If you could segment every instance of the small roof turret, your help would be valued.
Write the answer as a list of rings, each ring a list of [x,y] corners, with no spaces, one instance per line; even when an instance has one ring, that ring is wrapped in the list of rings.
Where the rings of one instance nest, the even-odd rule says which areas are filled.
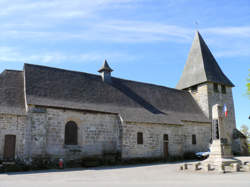
[[[113,71],[110,67],[107,62],[107,60],[105,60],[103,65],[99,71],[98,69],[98,71],[100,74],[101,72],[102,80],[107,83],[112,83],[111,74],[112,70]]]
[[[113,68],[112,70],[108,64],[107,60],[105,59],[104,63],[100,70],[97,71],[100,73],[105,71],[108,72],[112,72],[113,70]]]
[[[234,86],[233,84],[226,76],[222,71],[211,52],[203,39],[198,31],[197,31],[194,38],[191,49],[189,53],[188,58],[181,77],[176,87],[178,89],[183,89],[188,88],[192,86],[207,82],[212,82],[221,84],[232,87]]]

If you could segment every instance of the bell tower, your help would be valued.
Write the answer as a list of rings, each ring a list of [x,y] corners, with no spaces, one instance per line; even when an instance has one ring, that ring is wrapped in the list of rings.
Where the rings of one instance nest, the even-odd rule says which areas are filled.
[[[182,75],[176,87],[178,89],[185,90],[191,93],[194,99],[200,107],[205,115],[212,121],[212,107],[216,104],[225,105],[228,112],[226,117],[225,115],[225,135],[230,143],[232,143],[233,135],[233,131],[236,127],[234,105],[232,93],[232,89],[234,85],[227,77],[222,71],[208,47],[198,31],[197,31],[194,38]]]

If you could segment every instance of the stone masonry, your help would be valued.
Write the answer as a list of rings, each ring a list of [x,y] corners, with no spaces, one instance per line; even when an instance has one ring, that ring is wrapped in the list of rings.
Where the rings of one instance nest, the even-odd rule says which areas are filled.
[[[121,152],[122,159],[145,158],[163,158],[163,135],[167,134],[169,138],[169,157],[181,156],[186,152],[207,151],[211,128],[210,124],[203,123],[185,122],[185,125],[150,124],[144,123],[121,122],[119,116],[112,114],[94,113],[83,111],[67,110],[63,109],[45,108],[30,106],[29,111],[27,116],[2,115],[0,118],[1,122],[0,159],[3,159],[4,139],[4,135],[9,134],[16,135],[17,140],[16,151],[16,158],[23,158],[27,159],[32,158],[63,158],[67,160],[77,159],[94,156],[101,156],[106,153],[114,153]],[[69,121],[74,121],[78,126],[78,145],[64,145],[65,124]],[[137,132],[143,132],[143,145],[137,144]],[[194,133],[197,138],[197,144],[192,146],[192,136]]]
[[[90,156],[96,156],[101,155],[105,153],[112,153],[116,152],[120,150],[120,145],[119,134],[120,132],[118,119],[116,115],[97,113],[91,113],[87,112],[58,109],[46,108],[39,111],[30,112],[31,132],[31,140],[32,138],[30,152],[31,157],[42,156],[47,156],[57,158],[73,159],[78,158]],[[78,128],[78,145],[64,145],[64,141],[65,125],[69,121],[73,121],[77,124]]]
[[[27,150],[27,120],[26,116],[12,115],[1,114],[0,117],[0,159],[4,158],[3,157],[4,149],[4,143],[5,135],[16,135],[16,148],[15,152],[16,154],[16,158],[22,158],[26,156]]]
[[[190,152],[207,151],[209,145],[209,141],[211,132],[210,124],[203,123],[205,124],[190,122],[185,122],[185,125],[175,125],[149,124],[145,124],[127,123],[122,126],[123,128],[122,156],[125,159],[142,157],[143,158],[151,158],[149,157],[159,158],[163,157],[163,135],[167,134],[169,138],[169,156],[175,157],[182,156],[186,152]],[[143,145],[137,144],[137,132],[143,132]],[[197,144],[193,145],[192,142],[192,134],[196,135],[197,140]]]
[[[223,106],[225,103],[228,109],[228,115],[225,119],[226,128],[225,131],[228,141],[231,143],[232,138],[233,134],[233,130],[236,128],[235,115],[233,99],[232,94],[232,88],[226,86],[226,93],[222,93],[221,89],[221,85],[218,85],[218,92],[214,92],[212,83],[203,83],[205,84],[198,85],[198,88],[196,92],[192,92],[190,89],[190,92],[199,106],[200,106],[205,115],[211,120],[212,118],[212,106],[215,104],[220,104]]]

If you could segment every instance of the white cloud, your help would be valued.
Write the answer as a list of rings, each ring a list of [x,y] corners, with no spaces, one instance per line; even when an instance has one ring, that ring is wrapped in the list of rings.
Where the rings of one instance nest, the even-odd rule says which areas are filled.
[[[69,18],[74,17],[81,17],[82,15],[86,15],[86,13],[91,14],[92,14],[97,10],[99,10],[107,7],[111,5],[112,4],[121,4],[130,2],[133,0],[118,0],[120,1],[114,0],[71,0],[73,1],[65,0],[44,0],[40,1],[26,0],[13,0],[9,1],[4,1],[0,2],[1,8],[0,15],[5,16],[9,16],[14,15],[21,14],[29,16],[30,14],[28,13],[33,13],[34,15],[39,13],[43,13],[42,14],[37,16],[54,17],[52,16],[58,17],[67,18],[67,15]]]
[[[235,27],[237,26],[232,26],[230,27],[223,27],[205,28],[201,30],[201,31],[207,35],[208,39],[208,44],[214,48],[215,52],[214,53],[216,57],[235,57],[246,56],[250,56],[250,26],[241,26]]]
[[[42,42],[47,41],[54,43],[61,41],[88,41],[99,42],[103,41],[107,43],[138,43],[161,42],[191,43],[194,33],[193,28],[191,28],[154,21],[128,20],[113,17],[108,19],[104,16],[103,12],[110,10],[130,7],[141,1],[141,0],[46,0],[14,0],[10,1],[4,0],[0,0],[0,22],[0,39],[2,43],[7,43],[10,41],[14,41],[20,44],[24,41],[32,41],[38,45]],[[248,45],[250,36],[250,26],[246,26],[238,27],[233,26],[229,27],[218,27],[201,29],[201,31],[207,35],[209,39],[209,45],[216,48],[216,53],[219,56],[244,56],[249,55],[250,45]],[[0,60],[20,61],[41,61],[45,63],[70,60],[80,59],[79,53],[76,56],[60,52],[32,55],[22,55],[16,51],[11,51],[16,55],[10,56],[8,51],[3,52],[3,47],[0,51],[1,55]],[[98,60],[103,57],[102,53],[99,58],[97,53],[93,54],[84,54],[81,56],[82,60],[87,59]],[[171,0],[170,5],[175,2]]]
[[[190,29],[176,26],[172,25],[167,25],[159,23],[147,22],[123,21],[110,21],[94,24],[86,24],[87,28],[84,28],[72,31],[64,31],[42,30],[33,29],[28,25],[29,29],[24,29],[18,30],[18,26],[24,28],[26,25],[4,25],[10,29],[0,31],[1,37],[17,39],[24,38],[24,39],[41,40],[69,40],[76,39],[92,41],[97,41],[120,42],[126,43],[145,42],[172,41],[177,42],[190,42],[192,39],[193,31]],[[16,26],[17,28],[14,28]]]
[[[101,33],[104,33],[104,37],[108,40],[122,42],[145,42],[164,41],[168,41],[185,42],[191,40],[193,34],[191,29],[186,28],[173,25],[169,25],[155,22],[150,22],[128,21],[123,21],[119,20],[121,21],[110,21],[95,25],[93,29],[94,30],[101,31]]]
[[[16,48],[1,46],[0,49],[0,62],[15,62],[32,63],[49,65],[50,64],[71,63],[83,63],[102,62],[106,57],[114,63],[117,61],[121,62],[125,60],[128,61],[132,61],[136,58],[135,57],[124,53],[116,52],[103,51],[97,52],[90,52],[75,54],[70,54],[54,51],[56,52],[48,52],[36,54],[27,54]]]
[[[250,26],[240,26],[238,27],[219,27],[203,29],[204,32],[212,34],[227,36],[242,37],[250,37]]]

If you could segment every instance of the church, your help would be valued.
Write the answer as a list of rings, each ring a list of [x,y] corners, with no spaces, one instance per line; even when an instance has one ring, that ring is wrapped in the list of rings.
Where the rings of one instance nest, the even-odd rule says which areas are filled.
[[[4,70],[0,75],[0,160],[30,160],[36,158],[44,158],[74,160],[92,157],[103,157],[107,155],[119,155],[120,160],[126,160],[139,158],[144,159],[152,158],[165,159],[172,157],[180,157],[187,153],[193,153],[201,151],[207,151],[211,142],[212,122],[212,107],[216,104],[225,105],[228,113],[225,119],[227,141],[232,145],[233,150],[241,152],[241,148],[239,132],[236,128],[234,105],[232,93],[233,84],[222,71],[200,34],[197,31],[182,74],[176,88],[156,85],[117,78],[112,76],[112,70],[106,61],[98,71],[99,75],[30,64],[24,64],[23,70],[19,71],[13,70]]]

